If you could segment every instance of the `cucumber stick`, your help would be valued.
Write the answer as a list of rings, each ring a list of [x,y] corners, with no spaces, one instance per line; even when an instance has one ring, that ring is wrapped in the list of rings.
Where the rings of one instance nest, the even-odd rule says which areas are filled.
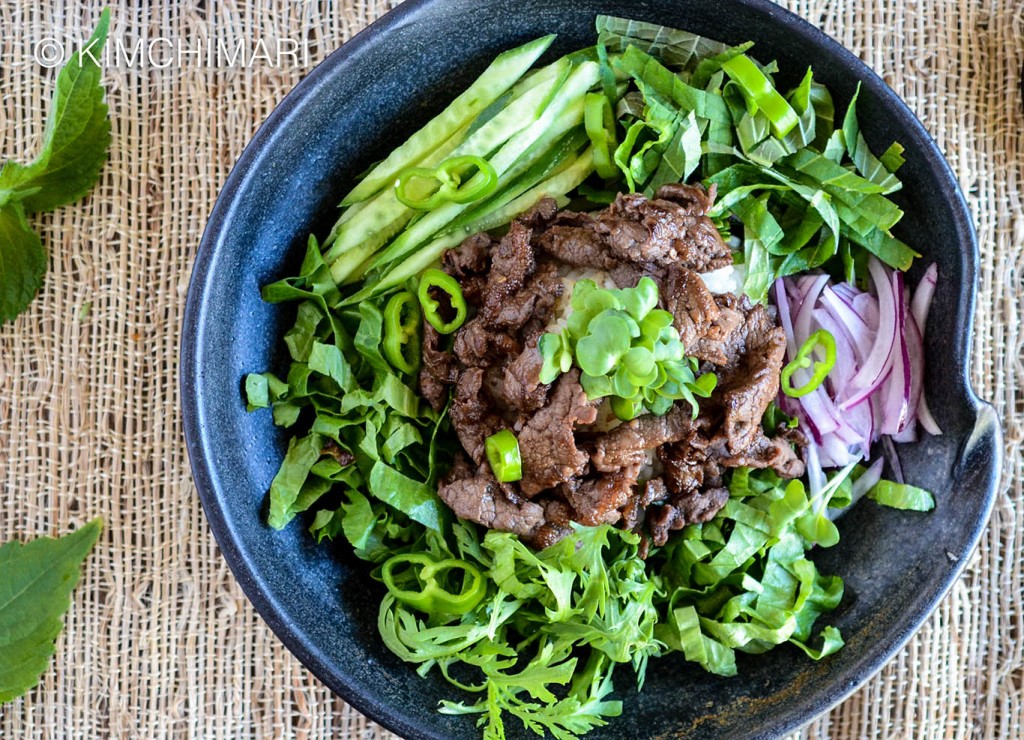
[[[362,258],[347,257],[344,263],[354,267],[373,254],[400,231],[418,213],[399,202],[395,196],[393,187],[386,187],[371,199],[349,207],[338,222],[327,241],[330,247],[324,256],[338,282],[345,279],[347,272],[343,267],[334,268],[333,264],[344,254],[355,248]],[[472,155],[487,157],[498,147],[538,119],[569,67],[565,60],[560,60],[537,72],[549,70],[541,81],[524,91],[520,97],[512,99],[500,112],[463,140],[462,134],[468,129],[468,124],[421,164],[434,167],[450,156]],[[360,216],[357,220],[351,219],[348,214],[354,211]]]
[[[599,81],[599,69],[597,63],[585,62],[572,71],[562,87],[539,119],[511,139],[491,158],[490,163],[499,177],[499,189],[507,186],[511,178],[509,171],[539,140],[552,141],[583,121],[583,100],[586,92]],[[403,257],[430,238],[471,204],[449,203],[428,213],[409,227],[369,264],[367,268],[380,267]],[[536,153],[538,157],[544,153],[539,147]]]
[[[588,146],[574,163],[500,208],[483,216],[478,220],[456,231],[440,236],[400,263],[374,283],[365,287],[347,300],[347,304],[364,300],[395,287],[421,272],[439,260],[444,251],[461,243],[467,236],[505,224],[535,205],[544,197],[560,198],[578,186],[594,171],[592,146]]]
[[[342,205],[347,206],[367,199],[392,183],[396,175],[404,169],[417,164],[427,155],[459,129],[470,121],[519,81],[555,38],[553,34],[535,40],[499,55],[474,83],[425,126],[415,133],[369,173],[342,201]]]
[[[394,196],[393,188],[388,187],[368,199],[344,208],[327,239],[323,242],[323,248],[331,247],[342,238],[344,231],[353,227],[344,225],[359,215],[359,234],[363,236],[385,230],[398,217],[394,206],[404,208]],[[468,123],[451,136],[420,163],[425,166],[435,166],[445,159],[463,140],[469,127]],[[349,247],[331,249],[325,253],[325,260],[329,263],[339,254]],[[400,226],[389,234],[388,239],[403,228]]]

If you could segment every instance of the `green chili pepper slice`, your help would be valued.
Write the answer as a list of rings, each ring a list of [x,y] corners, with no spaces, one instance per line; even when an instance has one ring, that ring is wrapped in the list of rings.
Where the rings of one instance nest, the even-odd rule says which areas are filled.
[[[459,284],[454,278],[440,270],[433,268],[429,268],[421,275],[417,294],[426,319],[440,334],[451,334],[464,324],[467,313],[467,307]],[[441,307],[439,302],[430,295],[431,289],[438,289],[447,295],[452,308],[456,314],[455,318],[449,322],[445,322],[439,312]]]
[[[820,386],[836,363],[836,346],[834,336],[824,328],[812,333],[804,344],[799,348],[793,361],[784,367],[781,374],[780,383],[782,392],[789,397],[798,398],[809,394]],[[812,376],[802,387],[794,388],[792,384],[792,375],[800,369],[811,369],[813,363]],[[823,349],[824,359],[811,359],[818,346]]]
[[[585,97],[584,120],[586,133],[593,145],[593,159],[596,172],[602,178],[607,180],[617,177],[619,171],[613,160],[613,153],[617,147],[617,143],[615,135],[615,120],[610,101],[607,96],[601,93],[588,93]]]
[[[385,356],[392,366],[400,372],[412,374],[418,370],[421,350],[420,325],[421,312],[416,297],[408,291],[403,291],[391,297],[384,311],[384,331],[383,348]]]
[[[467,204],[483,198],[492,193],[498,186],[498,176],[493,166],[481,157],[470,155],[448,158],[435,168],[414,167],[404,170],[397,178],[395,185],[395,196],[403,205],[416,210],[431,210],[446,203]],[[430,195],[423,197],[414,197],[407,192],[410,182],[416,179],[436,182],[436,189]],[[464,182],[467,172],[474,169],[475,173]]]
[[[518,481],[523,478],[522,461],[518,441],[513,432],[506,428],[486,438],[485,443],[485,451],[492,470],[498,482],[506,483]]]
[[[399,601],[413,608],[433,615],[448,614],[458,615],[467,613],[476,607],[485,596],[487,587],[481,571],[475,566],[467,561],[451,558],[438,561],[423,553],[407,553],[393,556],[384,563],[382,570],[382,578],[390,593]],[[461,587],[456,591],[449,591],[445,584],[451,571],[462,571]]]
[[[721,63],[722,68],[726,73],[741,89],[750,103],[751,102],[767,116],[776,135],[784,138],[800,121],[794,109],[776,89],[767,77],[747,55],[741,54]]]

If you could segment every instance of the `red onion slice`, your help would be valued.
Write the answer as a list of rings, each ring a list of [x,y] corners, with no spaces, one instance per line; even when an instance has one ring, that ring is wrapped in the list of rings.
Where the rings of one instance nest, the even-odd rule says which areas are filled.
[[[898,337],[896,304],[897,300],[893,293],[893,285],[880,262],[873,257],[869,260],[869,267],[878,295],[880,322],[876,338],[868,358],[851,381],[849,389],[839,405],[840,410],[845,410],[865,399],[877,390],[892,366]]]
[[[943,433],[930,411],[924,394],[922,394],[917,411],[917,419],[920,423],[923,429],[932,435],[940,435]]]
[[[937,266],[934,262],[926,270],[913,296],[911,303],[911,313],[922,333],[926,329],[927,317],[937,284]]]

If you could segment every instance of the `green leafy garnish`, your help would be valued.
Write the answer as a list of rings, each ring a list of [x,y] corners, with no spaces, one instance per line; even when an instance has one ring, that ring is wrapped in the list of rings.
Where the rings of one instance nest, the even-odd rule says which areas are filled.
[[[70,605],[70,595],[78,582],[82,563],[97,541],[102,528],[102,520],[96,519],[73,532],[57,539],[42,537],[25,543],[9,542],[0,547],[0,669],[0,703],[8,702],[22,695],[37,684],[54,652],[56,639],[63,626],[63,617]]]
[[[266,287],[263,297],[274,300],[300,300],[294,327],[284,336],[292,360],[284,380],[269,372],[248,374],[245,381],[248,410],[270,408],[277,426],[292,427],[303,414],[308,421],[308,433],[291,438],[288,449],[270,488],[268,524],[281,529],[303,512],[315,511],[309,527],[317,538],[344,536],[361,556],[377,561],[388,556],[381,544],[385,538],[401,538],[424,527],[438,530],[446,512],[436,493],[438,455],[443,454],[437,431],[447,420],[425,404],[406,382],[405,374],[392,368],[382,353],[386,339],[384,313],[387,296],[362,303],[357,310],[337,311],[327,305],[337,294],[316,239],[310,239],[299,276]],[[408,329],[419,334],[419,325]]]
[[[110,129],[100,71],[96,61],[105,42],[109,25],[110,11],[105,8],[93,34],[85,46],[68,61],[59,73],[51,105],[41,151],[34,161],[26,165],[7,160],[0,171],[0,323],[12,320],[25,309],[40,287],[46,270],[46,253],[39,237],[28,224],[26,213],[51,210],[79,199],[94,185],[107,155],[110,139]]]
[[[530,729],[562,738],[575,737],[621,713],[621,702],[610,700],[616,666],[630,664],[641,687],[649,658],[678,651],[710,672],[728,676],[736,673],[736,652],[760,653],[787,641],[817,661],[843,645],[841,634],[831,625],[815,633],[818,618],[837,607],[844,591],[839,577],[821,575],[805,554],[812,547],[832,544],[801,523],[814,521],[845,478],[835,475],[819,495],[811,498],[800,481],[783,481],[770,471],[741,468],[732,472],[729,501],[714,521],[687,527],[667,545],[640,559],[637,535],[608,526],[576,529],[569,537],[543,551],[533,551],[512,534],[490,530],[483,537],[475,524],[458,521],[448,523],[440,533],[426,532],[411,547],[431,564],[456,561],[484,573],[487,591],[473,609],[453,615],[423,614],[420,606],[386,595],[379,613],[379,628],[387,646],[402,659],[419,665],[420,674],[436,668],[454,685],[478,696],[473,702],[442,701],[441,712],[477,715],[485,737],[503,737],[508,716],[515,717]]]
[[[709,397],[717,380],[713,373],[695,376],[696,362],[684,356],[684,348],[670,313],[656,308],[658,301],[658,287],[650,277],[642,277],[635,288],[617,289],[601,289],[590,279],[580,280],[575,284],[571,301],[572,311],[562,332],[543,334],[538,344],[543,363],[540,375],[541,382],[550,383],[574,364],[582,370],[580,382],[588,397],[594,399],[610,396],[612,409],[620,419],[628,420],[647,412],[663,415],[677,399],[689,401],[695,416],[698,410],[696,397]]]

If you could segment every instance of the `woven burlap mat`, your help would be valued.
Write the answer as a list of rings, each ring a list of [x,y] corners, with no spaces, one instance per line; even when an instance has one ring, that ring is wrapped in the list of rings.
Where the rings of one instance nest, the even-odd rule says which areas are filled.
[[[211,68],[186,55],[165,68],[125,63],[106,71],[113,135],[111,159],[96,190],[83,202],[31,220],[52,250],[46,284],[26,315],[0,328],[0,539],[63,532],[99,514],[108,523],[76,593],[54,664],[36,691],[0,709],[0,738],[178,737],[380,737],[388,734],[326,691],[283,647],[247,602],[214,544],[194,489],[182,438],[177,379],[180,323],[192,260],[217,191],[257,126],[310,67],[391,6],[378,0],[331,2],[115,2],[112,33],[130,50],[135,39],[223,40],[229,50],[241,41],[289,39],[308,42],[308,59],[262,59]],[[1021,191],[1024,118],[1019,87],[1024,41],[1024,3],[995,0],[803,0],[784,3],[854,50],[912,106],[948,156],[970,203],[980,235],[982,272],[975,327],[973,377],[980,396],[994,401],[1006,431],[1006,462],[993,520],[965,574],[925,627],[881,673],[841,706],[806,729],[806,737],[1021,737],[1024,673],[1022,422],[1021,314],[1024,220]],[[37,61],[42,40],[87,37],[99,9],[27,0],[0,0],[0,157],[23,158],[38,142],[55,73]]]

